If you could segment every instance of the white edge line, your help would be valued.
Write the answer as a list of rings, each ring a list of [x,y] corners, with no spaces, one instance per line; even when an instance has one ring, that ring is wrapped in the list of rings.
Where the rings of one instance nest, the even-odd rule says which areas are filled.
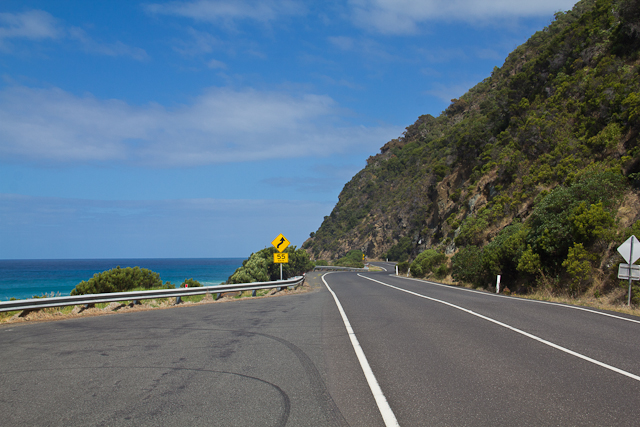
[[[399,427],[398,422],[382,391],[376,378],[368,362],[365,354],[360,345],[343,308],[337,296],[329,286],[324,277],[331,273],[326,273],[321,277],[326,287],[332,295],[343,320],[353,347],[369,386],[380,412],[386,427]]]
[[[418,293],[401,288],[358,274],[358,276],[368,280],[373,281],[388,287],[417,296],[455,308],[472,315],[483,319],[513,331],[551,347],[589,362],[628,377],[637,381],[640,381],[640,376],[628,372],[604,363],[568,349],[516,328],[496,320],[472,311],[445,301],[419,294]]]
[[[415,281],[462,291],[471,292],[477,294],[491,297],[506,298],[515,301],[529,302],[549,305],[584,311],[617,319],[640,324],[640,320],[631,319],[603,312],[601,312],[581,307],[563,304],[545,301],[507,296],[490,293],[481,292],[474,290],[451,285],[447,285],[435,282],[413,278],[407,278],[407,277],[391,275],[391,276],[407,280]]]

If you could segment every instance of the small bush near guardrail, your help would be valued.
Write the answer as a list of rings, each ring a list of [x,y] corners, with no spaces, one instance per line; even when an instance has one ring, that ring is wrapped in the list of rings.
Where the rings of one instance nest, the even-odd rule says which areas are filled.
[[[202,287],[202,284],[196,280],[192,279],[194,278],[188,278],[190,279],[185,279],[183,283],[180,286],[180,288],[184,288],[186,287],[191,288],[198,287]],[[184,286],[187,285],[189,286]]]
[[[159,274],[147,269],[138,267],[131,267],[121,268],[119,267],[99,273],[94,274],[92,278],[87,281],[82,281],[71,291],[71,295],[79,295],[130,291],[136,288],[149,289],[153,288],[158,289],[172,289],[176,287],[169,283],[163,284]]]

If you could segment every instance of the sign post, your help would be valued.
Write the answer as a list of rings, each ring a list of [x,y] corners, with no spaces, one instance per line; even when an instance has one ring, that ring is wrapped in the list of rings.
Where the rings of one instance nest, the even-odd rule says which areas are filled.
[[[288,253],[282,253],[290,243],[281,233],[271,242],[276,249],[279,253],[275,254],[274,252],[274,263],[280,263],[280,280],[283,280],[283,270],[282,263],[288,263]]]
[[[633,265],[640,257],[640,241],[633,235],[617,248],[618,251],[628,263],[628,267],[624,269],[623,265],[620,265],[618,277],[621,278],[628,278],[626,272],[628,272],[629,285],[628,296],[628,306],[630,306],[631,300],[632,284],[632,280],[640,280],[640,277],[636,277],[635,269]]]

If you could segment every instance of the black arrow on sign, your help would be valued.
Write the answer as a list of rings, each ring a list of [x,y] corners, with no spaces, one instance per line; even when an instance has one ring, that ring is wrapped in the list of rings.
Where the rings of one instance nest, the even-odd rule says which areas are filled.
[[[278,243],[278,245],[276,247],[278,250],[280,246],[281,245],[285,242],[285,238],[283,237],[282,236],[280,243]]]

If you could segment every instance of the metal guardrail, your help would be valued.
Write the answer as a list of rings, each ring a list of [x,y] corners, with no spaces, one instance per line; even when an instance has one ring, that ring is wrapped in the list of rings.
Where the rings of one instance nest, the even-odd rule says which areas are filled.
[[[367,272],[369,271],[368,267],[362,268],[349,267],[337,266],[316,266],[313,271],[319,271],[317,270],[328,271],[348,271]]]
[[[72,296],[27,299],[23,300],[4,301],[0,302],[0,312],[28,310],[55,307],[125,301],[135,301],[147,299],[180,297],[210,293],[216,295],[217,300],[221,293],[244,291],[253,291],[261,289],[281,288],[301,285],[305,281],[305,276],[299,276],[281,281],[259,282],[240,284],[209,286],[186,288],[154,290],[126,292],[91,294]]]

